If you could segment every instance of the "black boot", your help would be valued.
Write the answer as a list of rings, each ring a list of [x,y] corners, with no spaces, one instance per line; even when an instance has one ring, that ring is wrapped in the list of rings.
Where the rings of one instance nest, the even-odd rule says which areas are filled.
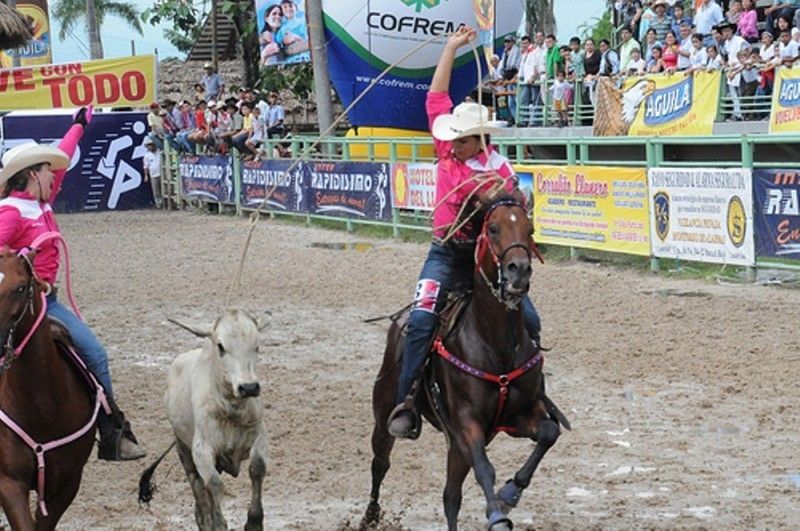
[[[125,418],[124,414],[117,406],[113,398],[107,397],[112,413],[108,415],[101,411],[98,421],[98,426],[100,433],[100,440],[98,446],[98,459],[110,461],[123,461],[139,459],[145,457],[146,453],[144,449],[139,446],[136,438],[132,432],[130,424]]]

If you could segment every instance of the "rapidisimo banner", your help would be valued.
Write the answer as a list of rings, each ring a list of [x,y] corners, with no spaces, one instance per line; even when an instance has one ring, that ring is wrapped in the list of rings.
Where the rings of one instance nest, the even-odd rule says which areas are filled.
[[[598,93],[593,132],[594,136],[700,136],[712,134],[714,120],[717,115],[721,76],[720,72],[698,72],[688,76],[681,73],[659,74],[628,78],[620,90],[610,78],[599,78]]]

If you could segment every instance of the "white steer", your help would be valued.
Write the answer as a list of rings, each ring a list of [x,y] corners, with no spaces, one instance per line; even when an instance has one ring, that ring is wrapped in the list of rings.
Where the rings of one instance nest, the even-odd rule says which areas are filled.
[[[220,505],[223,490],[220,473],[224,471],[235,477],[239,474],[242,461],[249,457],[249,474],[252,484],[252,496],[245,530],[263,529],[263,512],[261,494],[266,462],[266,432],[262,419],[263,406],[256,374],[258,332],[266,326],[244,312],[232,309],[220,317],[209,328],[173,322],[200,337],[206,338],[203,348],[187,352],[176,358],[170,367],[165,397],[167,412],[175,434],[177,450],[194,495],[196,523],[201,530],[228,530]]]

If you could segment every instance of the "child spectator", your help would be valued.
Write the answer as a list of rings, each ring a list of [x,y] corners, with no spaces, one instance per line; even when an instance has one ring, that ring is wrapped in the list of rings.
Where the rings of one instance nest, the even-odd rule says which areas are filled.
[[[240,106],[240,112],[243,118],[241,130],[231,137],[232,145],[237,148],[242,154],[246,154],[250,152],[246,147],[245,143],[252,133],[253,129],[252,122],[253,118],[252,113],[252,106],[249,102],[243,101]]]
[[[253,131],[249,138],[245,142],[245,147],[256,156],[258,153],[258,149],[266,135],[266,116],[261,115],[261,108],[256,105],[252,110],[252,127]]]
[[[655,46],[652,50],[651,55],[651,59],[647,63],[647,73],[662,73],[664,70],[664,65],[662,57],[662,50],[660,46]]]
[[[774,83],[775,69],[777,65],[775,60],[777,53],[776,45],[773,41],[772,33],[766,30],[762,34],[761,46],[759,49],[759,57],[760,73],[759,84],[756,90],[756,94],[765,106],[769,106],[769,97],[772,95]]]
[[[681,2],[678,2],[673,9],[672,25],[671,30],[676,34],[680,34],[680,28],[684,22],[691,28],[693,25],[692,18],[685,15],[683,6]]]
[[[157,102],[152,102],[149,106],[149,111],[147,117],[147,121],[150,129],[148,136],[154,143],[157,149],[163,149],[163,144],[164,134],[163,119],[159,116],[160,106]]]
[[[559,127],[563,127],[569,124],[567,92],[572,88],[565,78],[565,73],[563,69],[559,68],[556,73],[556,77],[550,89],[552,93],[553,103],[553,107],[558,115],[558,123]]]
[[[202,83],[195,83],[193,87],[194,95],[194,103],[205,100],[204,99],[205,92]]]
[[[758,41],[757,14],[753,0],[743,0],[742,5],[742,11],[737,23],[738,32],[748,43],[754,43]]]
[[[707,62],[707,52],[703,44],[703,36],[697,33],[691,36],[692,50],[690,56],[690,66],[686,73],[689,74],[705,69]]]
[[[750,47],[742,49],[739,53],[739,60],[741,71],[741,80],[739,90],[740,97],[744,99],[744,108],[752,110],[754,102],[753,101],[759,82],[759,70],[756,63],[754,54]],[[746,112],[742,114],[746,120],[751,120],[755,118],[754,112]]]
[[[719,54],[717,46],[712,44],[712,45],[707,46],[706,51],[707,55],[706,70],[710,72],[722,69],[722,60]]]
[[[143,143],[146,149],[143,159],[144,179],[145,182],[150,182],[151,187],[155,204],[157,208],[161,208],[162,204],[162,198],[160,185],[161,171],[161,153],[157,148],[154,141],[150,137],[146,137]]]
[[[791,68],[798,59],[799,52],[798,43],[792,40],[790,30],[785,29],[780,32],[780,43],[778,47],[778,58],[779,64],[788,68]]]
[[[641,56],[641,52],[638,48],[634,48],[631,52],[630,61],[629,59],[628,66],[627,75],[631,76],[635,76],[644,75],[647,70],[647,64]]]

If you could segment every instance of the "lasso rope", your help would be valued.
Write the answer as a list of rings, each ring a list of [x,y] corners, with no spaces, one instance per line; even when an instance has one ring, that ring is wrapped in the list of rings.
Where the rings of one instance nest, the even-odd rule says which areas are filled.
[[[351,103],[330,126],[321,133],[318,139],[306,147],[299,157],[285,170],[284,174],[288,174],[308,158],[313,149],[346,117],[348,112],[363,99],[370,90],[377,84],[394,68],[423,48],[445,36],[450,37],[455,33],[443,33],[435,35],[419,44],[410,51],[385,68]],[[259,220],[262,210],[278,186],[277,181],[267,189],[263,200],[256,210],[251,213],[249,227],[237,270],[228,288],[226,299],[226,307],[230,302],[234,291],[241,286],[241,279],[247,254],[255,228]],[[470,42],[475,61],[478,77],[478,104],[482,106],[482,70],[476,44]],[[434,211],[449,196],[466,184],[485,174],[481,173],[473,176],[468,180],[461,183],[450,192],[434,206]],[[449,231],[444,241],[450,238],[467,223],[476,212],[472,211],[454,230]],[[476,187],[469,195],[459,211],[459,216],[463,214],[466,205],[480,187]],[[485,135],[481,135],[481,148],[488,159],[489,153]],[[503,186],[506,180],[493,172],[487,172],[493,175],[493,179],[501,179]],[[483,113],[479,113],[481,128],[485,123],[483,119]],[[489,192],[490,197],[498,192],[492,187]]]

